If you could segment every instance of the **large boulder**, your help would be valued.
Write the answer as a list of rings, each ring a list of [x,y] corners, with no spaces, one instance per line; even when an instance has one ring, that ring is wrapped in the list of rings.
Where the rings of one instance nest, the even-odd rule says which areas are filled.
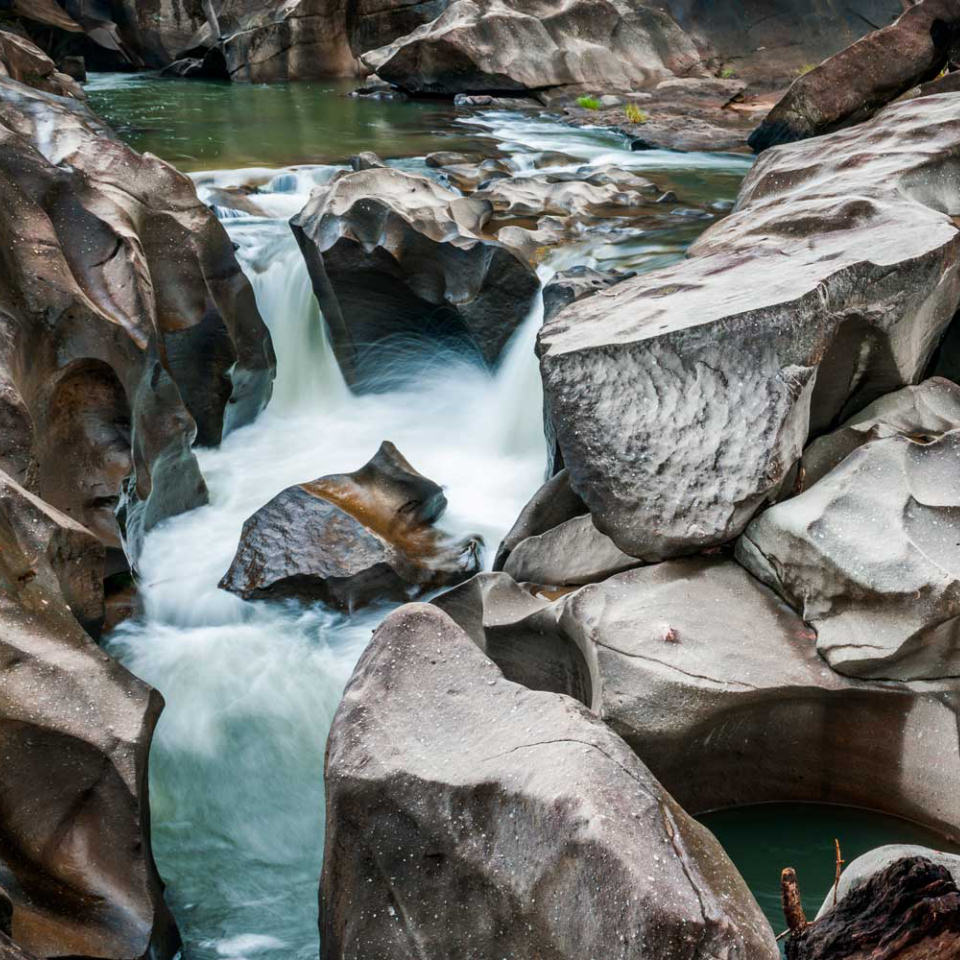
[[[758,152],[774,145],[820,135],[868,118],[883,106],[917,85],[937,77],[960,47],[960,8],[954,0],[918,0],[893,24],[871,33],[799,77],[749,138],[750,146]]]
[[[507,93],[570,85],[585,85],[603,91],[636,88],[673,76],[702,73],[699,56],[692,42],[669,16],[654,6],[622,0],[454,0],[438,18],[387,45],[364,55],[361,60],[380,77],[413,94]]]
[[[102,614],[101,571],[103,552],[93,535],[26,492],[4,476],[0,478],[0,738],[3,774],[0,778],[0,878],[13,903],[9,934],[24,951],[44,957],[68,957],[100,960],[169,960],[178,952],[179,940],[150,851],[147,763],[151,735],[163,704],[160,696],[105,655],[82,630],[74,614],[88,620]],[[20,957],[0,937],[0,956]]]
[[[352,957],[497,960],[507,956],[557,959],[589,957],[758,960],[778,957],[772,932],[739,875],[711,834],[685,814],[626,745],[574,699],[527,689],[508,680],[454,621],[434,607],[410,604],[391,614],[378,630],[354,672],[332,726],[326,762],[327,821],[321,895],[321,941],[324,960]]]
[[[425,177],[383,167],[343,173],[314,191],[307,206],[290,222],[308,265],[315,292],[331,331],[334,350],[348,380],[355,384],[366,375],[377,375],[377,345],[391,338],[430,337],[465,344],[493,365],[509,339],[529,313],[540,285],[534,270],[504,246],[482,234],[491,207],[482,201],[463,197]]]
[[[426,590],[459,582],[476,572],[479,567],[477,538],[455,541],[433,526],[447,506],[441,487],[419,474],[390,442],[384,442],[373,459],[355,473],[329,476],[284,490],[245,522],[236,555],[219,586],[249,599],[292,597],[308,601],[319,600],[351,610],[375,600],[403,600]]]
[[[574,490],[590,508],[596,526],[629,555],[651,561],[712,547],[739,535],[756,511],[790,485],[805,442],[884,394],[920,379],[960,300],[960,234],[952,217],[960,214],[960,96],[947,93],[894,105],[870,122],[816,141],[789,145],[764,154],[745,181],[735,211],[705,233],[682,263],[627,280],[600,294],[577,301],[542,327],[538,342],[549,430]]]
[[[51,96],[8,79],[0,81],[0,179],[4,196],[0,224],[9,241],[0,266],[0,289],[5,307],[0,323],[0,469],[96,533],[108,547],[119,548],[121,536],[114,513],[122,496],[127,552],[135,558],[143,533],[165,517],[203,503],[206,493],[191,447],[194,440],[215,445],[226,431],[253,419],[269,398],[275,364],[270,339],[225,230],[198,197],[190,180],[156,157],[139,154],[112,137],[100,121],[80,103]]]
[[[346,22],[351,48],[356,55],[381,47],[413,31],[418,27],[435,19],[449,6],[451,0],[356,0],[347,7]]]
[[[873,683],[846,678],[832,671],[817,654],[815,633],[776,595],[730,559],[687,558],[626,571],[571,593],[517,585],[504,574],[482,574],[434,601],[464,627],[511,681],[578,698],[627,742],[676,800],[693,813],[752,803],[777,802],[835,803],[876,809],[953,833],[960,825],[960,749],[955,681],[938,684]]]
[[[834,669],[851,676],[910,680],[960,676],[960,485],[956,481],[960,450],[960,420],[955,429],[935,439],[896,435],[867,442],[802,493],[765,511],[749,525],[737,545],[737,558],[779,593],[817,630],[819,650]]]
[[[0,30],[0,76],[7,76],[12,79],[59,96],[71,96],[83,100],[84,94],[80,85],[70,77],[58,71],[53,61],[38,47],[26,38],[6,30]]]

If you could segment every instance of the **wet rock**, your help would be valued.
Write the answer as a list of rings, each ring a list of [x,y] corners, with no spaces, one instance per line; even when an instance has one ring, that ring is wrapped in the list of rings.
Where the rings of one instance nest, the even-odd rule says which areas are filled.
[[[354,384],[379,375],[378,345],[400,336],[444,341],[476,351],[487,363],[494,364],[513,332],[528,314],[540,285],[534,270],[504,246],[482,235],[491,207],[482,201],[461,197],[432,180],[388,167],[343,174],[313,192],[308,205],[290,222],[305,256],[318,300],[331,330],[334,350],[348,381]]]
[[[511,176],[515,171],[515,165],[507,158],[490,157],[478,162],[471,161],[446,163],[441,166],[442,171],[447,180],[456,188],[465,193],[471,193],[481,185],[492,181],[498,178]]]
[[[387,45],[362,55],[365,66],[412,94],[503,94],[563,85],[585,85],[604,90],[629,90],[674,75],[685,75],[701,70],[699,58],[691,41],[668,15],[651,6],[618,4],[610,0],[573,0],[560,6],[539,0],[456,0],[436,19]]]
[[[537,100],[529,97],[511,96],[492,96],[488,94],[461,94],[454,96],[454,104],[459,107],[468,108],[478,108],[508,110],[541,110],[543,105]]]
[[[633,569],[571,592],[518,585],[504,573],[481,574],[434,601],[461,625],[513,681],[581,699],[623,739],[684,808],[695,813],[725,807],[764,802],[826,802],[865,807],[905,817],[953,834],[960,823],[960,740],[957,728],[955,681],[933,684],[874,683],[846,678],[832,671],[817,654],[815,633],[781,599],[729,559],[689,558]]]
[[[355,473],[329,476],[284,490],[245,522],[236,556],[219,585],[248,599],[295,598],[353,609],[376,600],[400,600],[465,579],[478,570],[478,537],[455,541],[433,526],[447,506],[441,488],[417,472],[390,442],[385,442],[371,461]]]
[[[205,502],[206,491],[191,449],[194,439],[214,445],[226,431],[251,420],[269,399],[274,366],[271,342],[225,230],[198,197],[191,181],[157,158],[138,154],[115,139],[85,106],[0,80],[0,175],[6,200],[0,221],[9,243],[0,278],[5,310],[0,332],[0,469],[95,533],[111,549],[121,547],[115,512],[122,498],[127,552],[135,559],[143,533],[165,517]]]
[[[351,93],[351,96],[360,98],[380,100],[403,100],[407,99],[406,95],[390,84],[373,74],[366,78],[361,86]]]
[[[359,171],[381,168],[387,166],[378,155],[372,151],[366,151],[350,157],[348,162],[352,170]]]
[[[960,39],[960,12],[954,0],[918,0],[893,24],[868,35],[798,78],[748,140],[756,153],[775,145],[820,135],[863,120],[916,85],[933,79],[944,69]]]
[[[326,763],[327,823],[321,895],[321,944],[326,960],[351,956],[448,957],[453,930],[459,953],[477,958],[526,957],[727,957],[759,960],[778,956],[771,930],[739,875],[710,833],[686,815],[624,744],[577,701],[513,684],[444,613],[431,606],[411,605],[392,613],[378,630],[354,672],[332,726]]]
[[[960,891],[947,869],[921,857],[910,857],[895,862],[849,893],[830,911],[789,937],[785,946],[787,960],[868,960],[873,957],[882,957],[886,960],[947,960],[960,954]]]
[[[598,270],[581,265],[574,267],[556,274],[544,287],[544,322],[548,321],[572,303],[598,291],[604,290],[635,275],[634,271],[624,271],[616,269]]]
[[[81,87],[71,76],[59,71],[53,61],[38,47],[26,38],[5,30],[0,30],[0,75],[56,95],[84,99],[85,95]]]
[[[835,670],[851,676],[911,680],[960,676],[960,488],[954,481],[960,452],[960,428],[933,439],[895,435],[873,440],[859,447],[804,492],[767,510],[750,524],[736,546],[738,559],[791,603],[817,631],[819,651]]]
[[[430,167],[437,168],[458,165],[466,165],[474,162],[475,157],[464,153],[452,151],[436,151],[426,155],[424,159],[425,164]]]
[[[960,196],[951,185],[957,173],[960,116],[951,97],[932,97],[894,105],[867,124],[811,142],[791,145],[762,157],[745,182],[735,210],[700,237],[682,263],[628,280],[603,293],[574,303],[542,327],[538,344],[548,420],[574,488],[590,509],[597,527],[630,556],[652,561],[720,544],[740,534],[758,508],[788,488],[805,442],[887,393],[919,380],[960,299],[960,234],[950,216],[960,214]]]
[[[89,533],[4,478],[0,506],[0,754],[4,759],[0,785],[0,835],[3,839],[0,875],[13,906],[10,934],[19,947],[37,956],[124,960],[169,960],[179,952],[179,940],[150,851],[147,763],[151,735],[163,704],[160,696],[105,655],[82,630],[70,609],[87,620],[94,616],[93,587],[99,576],[93,568],[103,551]],[[0,956],[21,956],[2,942]]]

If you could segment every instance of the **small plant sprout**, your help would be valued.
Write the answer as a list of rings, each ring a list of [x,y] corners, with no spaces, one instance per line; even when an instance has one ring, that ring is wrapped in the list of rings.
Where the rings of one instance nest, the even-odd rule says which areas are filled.
[[[736,77],[736,73],[732,67],[727,66],[722,69],[719,75],[721,79],[732,79]]]
[[[633,124],[645,124],[649,119],[648,114],[644,111],[635,103],[628,103],[625,108],[625,114],[628,121]]]
[[[579,97],[576,101],[577,105],[588,110],[596,110],[600,109],[601,103],[595,98],[587,95]]]

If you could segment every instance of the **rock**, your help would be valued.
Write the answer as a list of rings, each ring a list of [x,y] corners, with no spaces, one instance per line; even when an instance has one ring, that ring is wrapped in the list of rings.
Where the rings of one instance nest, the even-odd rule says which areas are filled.
[[[69,33],[81,33],[83,28],[74,20],[56,0],[11,0],[7,8],[10,14],[19,18]]]
[[[759,960],[778,957],[771,930],[742,880],[712,835],[683,812],[625,745],[577,701],[513,684],[444,613],[431,606],[409,605],[391,614],[378,630],[354,672],[332,726],[326,761],[327,823],[321,894],[321,941],[324,960],[360,956],[448,958],[452,941],[459,955],[488,960],[505,957],[724,957]]]
[[[874,876],[896,862],[905,859],[922,858],[946,869],[955,883],[960,882],[960,855],[942,852],[918,845],[896,844],[888,844],[874,849],[854,859],[843,870],[836,890],[837,900],[841,900],[854,890],[860,888]],[[818,920],[834,907],[832,890],[827,896],[816,916]]]
[[[789,937],[785,946],[786,960],[865,960],[882,957],[886,960],[947,960],[960,955],[960,891],[947,870],[922,857],[912,857],[897,861],[875,875],[863,886],[849,893],[828,913]]]
[[[604,90],[630,90],[670,76],[703,72],[693,43],[669,16],[650,5],[620,3],[616,0],[566,0],[562,5],[542,0],[454,0],[439,17],[386,46],[366,53],[361,59],[369,69],[412,94],[453,95],[458,93],[499,95],[564,85],[582,85]]]
[[[529,313],[540,286],[534,270],[501,244],[482,236],[489,209],[488,204],[458,195],[427,178],[386,167],[342,174],[314,191],[305,209],[290,221],[307,262],[314,289],[331,331],[334,350],[348,381],[354,384],[377,374],[377,345],[399,336],[440,339],[474,349],[488,364],[494,364],[513,333]]]
[[[5,76],[33,87],[60,96],[69,96],[82,100],[86,96],[78,83],[70,76],[58,71],[53,61],[38,47],[26,38],[5,30],[0,30],[0,76]]]
[[[814,441],[804,452],[801,462],[803,488],[809,487],[824,477],[849,454],[863,445],[877,439],[903,435],[922,442],[939,438],[946,432],[960,428],[960,386],[942,378],[934,377],[923,382],[882,397],[862,410],[836,430]]]
[[[632,271],[623,271],[616,269],[597,270],[581,265],[557,273],[544,287],[544,322],[549,321],[561,311],[572,303],[600,290],[604,290],[636,274]]]
[[[454,98],[454,103],[456,107],[508,110],[542,110],[542,104],[536,99],[530,97],[512,96],[492,96],[488,94],[457,94]]]
[[[350,94],[354,97],[382,100],[407,100],[406,94],[398,90],[390,84],[373,74],[365,78],[361,86]]]
[[[80,628],[70,608],[86,619],[92,617],[96,559],[103,553],[89,533],[4,478],[0,504],[0,754],[3,758],[3,776],[0,780],[0,833],[4,838],[3,883],[13,903],[11,934],[23,951],[43,957],[140,960],[172,960],[181,946],[173,919],[166,906],[150,847],[147,765],[151,735],[163,704],[160,696],[105,655]],[[0,956],[22,958],[7,943],[1,943]]]
[[[357,55],[390,43],[442,14],[449,4],[448,0],[357,0],[349,6],[347,13],[347,28],[353,52]]]
[[[955,681],[933,684],[874,683],[850,679],[833,672],[817,654],[815,633],[778,597],[731,560],[716,558],[688,558],[630,570],[572,592],[520,587],[503,573],[482,574],[434,601],[461,625],[513,681],[579,699],[623,738],[675,799],[691,813],[756,803],[789,802],[837,803],[885,811],[954,835],[960,823],[960,744]]]
[[[366,151],[350,157],[348,162],[353,171],[360,171],[381,168],[387,166],[376,153],[372,151]]]
[[[371,461],[355,473],[329,476],[284,490],[245,522],[237,552],[219,586],[252,600],[291,597],[310,602],[318,600],[352,610],[376,600],[399,600],[465,579],[478,570],[478,537],[456,542],[433,527],[447,505],[441,488],[414,470],[391,443],[385,442]]]
[[[721,544],[740,534],[756,511],[792,484],[794,467],[808,438],[846,419],[876,398],[920,379],[960,300],[959,235],[951,216],[960,214],[960,194],[950,185],[957,172],[960,118],[955,97],[943,96],[894,104],[869,123],[824,138],[779,149],[762,157],[743,185],[736,209],[700,237],[684,262],[625,281],[605,292],[576,302],[541,327],[538,343],[547,415],[573,488],[589,507],[597,528],[630,555],[649,562]]]
[[[464,153],[452,151],[436,151],[426,155],[423,160],[427,166],[434,168],[440,168],[448,166],[461,165],[468,165],[475,161],[475,156],[468,155]]]
[[[515,166],[509,158],[490,157],[478,162],[468,161],[443,164],[441,168],[444,177],[457,189],[465,193],[471,193],[478,188],[481,184],[485,185],[501,177],[511,176],[515,171]]]
[[[960,92],[960,71],[954,70],[954,72],[948,73],[938,77],[931,81],[921,84],[912,95],[917,96],[926,96],[944,93],[956,93]]]
[[[893,24],[868,35],[798,78],[748,140],[756,153],[775,145],[820,135],[868,118],[883,106],[918,84],[934,79],[950,60],[954,46],[960,42],[960,12],[954,0],[918,0]]]
[[[8,240],[8,253],[0,272],[0,295],[6,307],[0,322],[0,466],[21,484],[95,533],[109,549],[121,547],[115,511],[121,498],[127,553],[135,560],[143,533],[162,519],[205,502],[206,492],[191,446],[194,439],[214,445],[227,430],[252,420],[269,399],[275,362],[270,339],[225,230],[198,197],[191,181],[154,156],[138,154],[112,137],[100,121],[82,105],[3,79],[0,83],[0,178],[5,199],[0,226]]]
[[[37,960],[34,956],[23,951],[5,934],[0,931],[0,960]]]
[[[179,58],[166,66],[160,71],[162,76],[186,79],[206,79],[225,80],[229,79],[226,62],[222,51],[218,45],[206,51],[203,56]]]
[[[61,59],[58,66],[61,72],[79,83],[85,82],[87,78],[86,66],[84,57],[80,55],[67,55]]]
[[[960,487],[954,481],[960,450],[960,428],[933,439],[916,439],[900,434],[870,441],[857,449],[804,492],[767,510],[750,524],[737,544],[737,559],[778,592],[818,631],[818,649],[833,669],[851,676],[885,679],[932,679],[960,676]]]

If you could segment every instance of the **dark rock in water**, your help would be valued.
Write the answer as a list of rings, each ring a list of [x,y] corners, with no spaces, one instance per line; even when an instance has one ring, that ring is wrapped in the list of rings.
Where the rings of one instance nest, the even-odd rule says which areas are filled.
[[[505,957],[572,958],[649,957],[701,960],[707,956],[767,960],[778,957],[772,931],[735,868],[711,834],[684,813],[625,744],[581,704],[569,697],[527,689],[510,681],[449,617],[434,607],[419,604],[403,607],[386,618],[359,662],[332,725],[326,761],[327,822],[321,896],[321,955],[328,960],[352,957],[447,958],[453,955],[488,960]]]
[[[855,677],[910,680],[960,677],[960,484],[956,480],[960,451],[960,418],[951,430],[938,436],[894,434],[865,442],[801,494],[772,507],[750,523],[737,545],[737,558],[779,593],[817,630],[819,652],[836,671]]]
[[[382,100],[407,100],[407,95],[374,74],[367,77],[359,88],[353,91],[349,96],[360,98]]]
[[[750,145],[757,153],[775,145],[820,135],[868,118],[885,105],[918,84],[934,79],[947,64],[960,40],[960,10],[954,0],[920,0],[907,9],[895,23],[868,35],[798,78],[749,139]]]
[[[690,812],[764,802],[826,802],[883,810],[954,834],[960,821],[960,745],[955,704],[956,680],[911,684],[854,680],[833,672],[817,654],[815,633],[780,598],[731,560],[691,558],[632,569],[574,591],[517,584],[504,573],[481,574],[435,599],[514,682],[580,699],[628,743],[671,795]]]
[[[0,875],[13,904],[11,933],[22,950],[43,957],[144,960],[171,960],[181,946],[173,919],[166,906],[150,848],[147,761],[152,732],[162,707],[162,698],[101,651],[82,630],[72,612],[87,620],[102,616],[102,571],[95,569],[103,551],[92,535],[4,479],[0,501],[0,744],[0,835],[3,839]],[[0,936],[0,956],[22,959]]]
[[[294,598],[354,609],[375,600],[404,600],[421,592],[461,581],[478,571],[479,537],[456,542],[433,527],[447,505],[441,488],[414,470],[391,443],[385,442],[371,461],[355,473],[329,476],[284,490],[245,522],[236,556],[219,586],[249,599]]]
[[[6,306],[0,322],[0,469],[95,533],[110,549],[121,547],[115,512],[122,495],[127,553],[135,559],[143,533],[164,518],[204,502],[207,493],[191,448],[194,438],[215,445],[226,431],[253,419],[269,399],[275,363],[270,339],[225,230],[199,198],[191,181],[159,158],[140,155],[112,137],[100,121],[81,104],[4,80],[0,82],[0,171],[5,199],[0,226],[11,241],[0,275],[0,297]]]
[[[348,162],[351,168],[355,171],[360,171],[385,167],[386,165],[378,155],[372,151],[366,151],[350,157]]]
[[[635,271],[625,271],[614,269],[600,271],[581,265],[557,273],[544,287],[544,322],[547,322],[572,303],[600,290],[604,290],[635,275]]]
[[[488,94],[461,94],[454,96],[454,104],[459,107],[497,109],[503,110],[542,109],[542,104],[533,98],[516,96],[492,96]]]
[[[960,216],[960,196],[953,185],[960,174],[960,97],[945,95],[894,104],[868,123],[817,140],[785,146],[762,157],[744,183],[736,209],[699,238],[682,263],[624,281],[604,293],[575,302],[543,326],[538,341],[549,434],[555,436],[574,491],[584,500],[598,529],[627,554],[649,562],[721,544],[740,534],[757,510],[790,488],[806,440],[846,419],[882,395],[920,380],[960,301],[960,234],[952,217]]]
[[[85,95],[82,89],[73,77],[64,72],[60,72],[52,60],[32,42],[24,37],[6,30],[0,30],[0,76],[5,76],[40,90],[60,96],[65,96],[83,100]]]
[[[787,940],[785,949],[787,960],[951,960],[960,956],[960,891],[947,869],[917,855],[896,861],[847,894],[836,906]]]
[[[60,71],[76,81],[81,83],[87,81],[87,74],[85,60],[83,56],[79,55],[69,55],[63,57],[58,64]]]
[[[490,213],[489,203],[460,196],[430,179],[387,167],[344,173],[314,191],[307,206],[290,222],[307,262],[315,292],[331,331],[334,350],[349,382],[376,381],[379,371],[377,346],[394,337],[441,340],[473,349],[489,364],[495,363],[511,335],[528,315],[540,285],[534,269],[502,245],[483,236],[483,226]]]
[[[162,76],[178,77],[184,79],[217,79],[224,80],[229,79],[227,65],[222,51],[219,46],[213,46],[200,57],[186,57],[178,59],[164,67],[161,72]]]
[[[644,4],[623,4],[607,0],[572,0],[559,6],[546,0],[454,0],[438,18],[385,46],[362,55],[363,63],[380,76],[413,94],[454,95],[459,93],[500,95],[565,85],[584,85],[603,90],[636,88],[672,76],[703,71],[694,44],[667,14]]]

